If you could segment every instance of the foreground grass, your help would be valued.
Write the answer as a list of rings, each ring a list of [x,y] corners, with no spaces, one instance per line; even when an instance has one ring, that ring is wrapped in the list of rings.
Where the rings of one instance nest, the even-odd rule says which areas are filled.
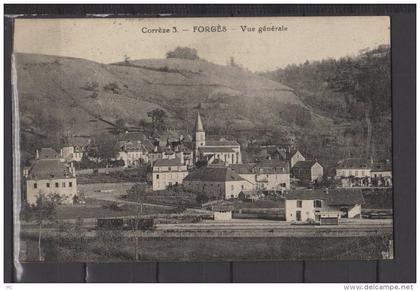
[[[139,249],[141,261],[219,261],[274,260],[374,260],[382,258],[382,251],[387,251],[391,234],[381,236],[357,237],[309,237],[305,238],[265,237],[231,238],[227,237],[203,238],[168,238],[164,237],[140,239]],[[132,261],[134,257],[134,241],[130,238],[121,239],[120,233],[104,232],[99,232],[96,238],[88,238],[74,237],[70,240],[61,238],[51,238],[43,240],[43,246],[46,261],[96,261],[105,262]],[[32,235],[22,236],[21,261],[37,261],[36,237]]]

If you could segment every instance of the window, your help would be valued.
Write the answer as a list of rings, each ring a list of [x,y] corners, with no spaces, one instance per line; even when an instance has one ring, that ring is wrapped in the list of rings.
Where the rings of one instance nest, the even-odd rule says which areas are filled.
[[[63,188],[67,186],[66,185],[65,182],[62,182],[62,186]]]
[[[37,183],[34,183],[33,187],[34,185],[34,189],[37,189]]]
[[[322,204],[321,200],[314,200],[314,208],[321,208]]]
[[[242,183],[241,188],[243,191],[244,189],[244,185]]]
[[[358,176],[358,170],[355,170],[355,176]]]
[[[59,183],[57,181],[55,184],[55,188],[58,188],[59,187]]]
[[[69,187],[72,187],[72,182],[69,182]]]
[[[301,200],[297,200],[297,208],[302,208],[302,201]]]
[[[49,188],[50,187],[50,183],[46,183],[46,187]]]
[[[168,171],[171,171],[171,167],[168,167]]]
[[[231,189],[233,192],[234,188],[234,185],[231,185]]]
[[[159,174],[157,174],[156,177],[156,179],[159,179]]]

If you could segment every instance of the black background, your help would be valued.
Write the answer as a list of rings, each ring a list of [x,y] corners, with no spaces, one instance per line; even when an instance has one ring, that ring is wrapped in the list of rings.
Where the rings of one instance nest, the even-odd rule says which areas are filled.
[[[5,282],[339,282],[345,283],[368,282],[416,282],[416,272],[416,138],[416,5],[410,5],[177,5],[173,4],[165,5],[56,5],[52,4],[36,5],[5,5],[4,32],[5,43],[4,68],[5,83],[4,106],[4,152],[4,203],[5,227],[4,262]],[[172,262],[142,263],[23,263],[24,272],[19,281],[16,280],[13,264],[12,175],[12,102],[10,77],[13,27],[13,15],[32,14],[20,17],[74,17],[91,17],[90,14],[120,14],[119,17],[178,17],[194,16],[198,17],[215,16],[303,16],[386,15],[391,16],[392,84],[393,128],[393,158],[395,259],[387,261],[317,261],[271,262],[181,263]]]

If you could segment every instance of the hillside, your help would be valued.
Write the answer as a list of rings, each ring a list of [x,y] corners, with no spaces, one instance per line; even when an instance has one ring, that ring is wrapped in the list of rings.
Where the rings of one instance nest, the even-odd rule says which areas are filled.
[[[362,51],[357,56],[311,62],[298,65],[290,65],[285,68],[261,74],[265,77],[285,84],[294,90],[301,100],[315,112],[325,116],[330,116],[336,124],[338,145],[344,149],[344,156],[357,155],[368,157],[372,157],[377,160],[392,158],[392,127],[390,46],[382,45],[375,48]]]
[[[33,152],[35,146],[52,145],[60,146],[62,135],[90,135],[107,131],[119,119],[123,119],[128,126],[138,126],[141,121],[148,121],[147,112],[157,108],[163,109],[168,115],[168,126],[191,131],[196,111],[201,110],[207,130],[212,133],[224,133],[238,129],[266,129],[274,131],[301,132],[315,128],[320,132],[328,133],[331,129],[331,120],[314,112],[297,97],[292,89],[280,83],[237,67],[216,65],[202,60],[168,59],[150,60],[141,60],[112,64],[101,64],[81,59],[29,54],[16,54],[16,61],[22,130],[25,134],[22,138],[22,148],[28,152]]]

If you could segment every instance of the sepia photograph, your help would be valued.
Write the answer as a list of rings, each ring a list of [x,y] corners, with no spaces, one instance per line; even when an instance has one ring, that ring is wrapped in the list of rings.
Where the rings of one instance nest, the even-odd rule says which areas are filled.
[[[359,260],[389,260],[394,259],[390,18],[385,16],[326,16],[322,17],[305,17],[99,18],[18,18],[14,20],[12,67],[13,103],[13,148],[14,262],[213,262],[244,261]]]

